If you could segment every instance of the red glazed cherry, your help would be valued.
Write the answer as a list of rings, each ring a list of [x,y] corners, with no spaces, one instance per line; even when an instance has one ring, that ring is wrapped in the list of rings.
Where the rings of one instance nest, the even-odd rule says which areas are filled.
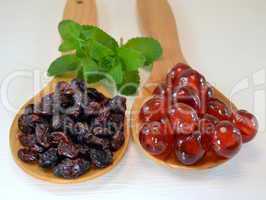
[[[198,72],[195,70],[191,69],[187,69],[187,70],[183,72],[180,76],[175,78],[173,84],[173,86],[189,86],[196,90],[199,93],[202,87],[206,85],[206,81],[203,75],[202,75]]]
[[[173,92],[172,95],[172,101],[173,105],[179,102],[182,103],[186,104],[190,106],[196,110],[199,110],[200,106],[200,100],[198,95],[197,94],[196,90],[188,86],[183,86],[185,87],[176,87]]]
[[[196,111],[191,107],[185,104],[181,103],[178,103],[176,104],[168,110],[168,115],[170,120],[172,124],[172,126],[176,133],[185,134],[191,134],[196,129],[198,121],[198,117]]]
[[[171,69],[167,75],[167,83],[172,85],[172,84],[176,78],[177,77],[178,77],[186,70],[191,68],[187,65],[182,63],[178,63],[176,66]]]
[[[226,158],[230,158],[234,156],[240,150],[242,142],[242,139],[240,131],[230,122],[228,121],[222,121],[216,126],[212,142],[213,148],[217,155]]]
[[[154,95],[163,97],[167,97],[166,98],[171,95],[172,92],[171,87],[167,87],[167,86],[166,84],[162,84],[158,86],[154,89],[153,94]]]
[[[160,156],[168,154],[172,151],[171,150],[173,140],[172,139],[173,135],[169,132],[170,129],[163,123],[154,121],[154,122],[146,122],[140,131],[139,138],[141,144],[146,151],[155,156]]]
[[[177,140],[176,148],[175,150],[177,158],[182,164],[187,165],[191,165],[195,164],[201,160],[204,156],[206,152],[201,143],[201,134],[197,131],[191,135],[187,136],[179,137]]]
[[[241,132],[242,138],[244,143],[246,143],[252,140],[255,136],[258,130],[258,122],[255,116],[245,110],[240,110],[235,113],[234,114],[234,122],[236,126]]]
[[[211,99],[208,103],[207,109],[207,113],[212,115],[219,119],[220,120],[226,120],[231,121],[232,119],[232,114],[228,107],[222,102],[220,100],[216,99]]]
[[[161,118],[164,117],[166,109],[165,100],[164,98],[158,97],[156,96],[146,102],[145,102],[140,111],[139,117],[141,121],[145,122],[150,121],[160,121]]]
[[[217,123],[219,123],[219,120],[213,116],[206,114],[205,114],[201,120],[199,122],[199,130],[201,134],[201,143],[206,151],[210,150],[212,145],[211,145],[215,129]]]

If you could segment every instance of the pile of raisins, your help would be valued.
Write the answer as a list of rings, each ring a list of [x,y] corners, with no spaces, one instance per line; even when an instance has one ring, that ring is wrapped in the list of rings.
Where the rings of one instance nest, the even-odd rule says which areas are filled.
[[[126,106],[126,99],[120,96],[116,96],[112,99],[108,98],[93,88],[87,88],[85,82],[74,78],[70,83],[61,81],[57,84],[54,92],[42,97],[41,101],[36,104],[27,105],[23,114],[19,117],[18,124],[19,130],[18,137],[20,142],[23,147],[18,152],[18,157],[23,161],[27,163],[36,163],[41,167],[47,169],[51,169],[56,176],[68,179],[76,178],[84,174],[92,168],[104,168],[112,164],[113,160],[113,153],[119,149],[124,143],[125,139],[124,130],[124,125]]]
[[[168,74],[165,82],[157,87],[153,93],[154,96],[143,105],[139,114],[139,118],[143,124],[139,136],[140,142],[144,149],[154,156],[165,160],[174,152],[177,161],[185,165],[193,165],[204,159],[208,152],[216,156],[225,159],[231,158],[238,153],[243,143],[251,141],[255,136],[258,130],[258,123],[256,117],[247,111],[243,110],[234,111],[223,102],[223,99],[218,99],[213,94],[213,88],[206,80],[204,76],[187,65],[180,63],[175,66]]]

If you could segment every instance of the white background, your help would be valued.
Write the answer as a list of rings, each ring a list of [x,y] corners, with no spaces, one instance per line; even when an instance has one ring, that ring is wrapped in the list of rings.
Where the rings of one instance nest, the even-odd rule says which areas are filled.
[[[22,78],[12,81],[7,94],[1,90],[0,113],[1,132],[0,137],[0,198],[49,200],[60,199],[134,199],[208,199],[266,199],[266,164],[265,105],[266,33],[266,0],[260,0],[169,0],[176,18],[183,50],[186,58],[192,66],[204,73],[207,79],[227,95],[234,93],[233,99],[239,107],[248,109],[257,115],[261,125],[259,134],[253,142],[245,146],[236,158],[224,165],[211,170],[199,171],[172,170],[156,165],[145,157],[132,142],[128,152],[120,164],[113,171],[102,177],[86,183],[69,186],[53,185],[33,179],[27,175],[15,165],[10,153],[8,140],[9,128],[15,113],[6,108],[6,97],[16,110],[24,102],[33,95],[33,84],[30,78]],[[65,0],[0,0],[0,82],[3,90],[3,82],[11,74],[19,70],[30,72],[34,69],[43,71],[42,76],[52,60],[60,54],[57,50],[60,40],[57,30],[57,25],[62,17]],[[100,26],[117,38],[123,37],[125,39],[140,35],[137,23],[135,0],[97,0],[100,22]],[[245,90],[239,91],[243,86]]]

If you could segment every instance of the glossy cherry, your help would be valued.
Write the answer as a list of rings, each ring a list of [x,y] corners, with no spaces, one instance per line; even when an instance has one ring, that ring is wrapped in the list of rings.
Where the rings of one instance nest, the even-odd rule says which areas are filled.
[[[210,150],[212,145],[211,145],[215,130],[216,124],[219,123],[219,120],[213,116],[208,114],[206,114],[200,119],[199,124],[199,130],[201,134],[201,143],[206,151]]]
[[[198,116],[196,112],[191,106],[181,103],[177,103],[168,110],[168,115],[173,127],[174,131],[179,134],[191,134],[196,129],[198,122]]]
[[[172,151],[173,136],[170,131],[170,130],[166,125],[165,123],[155,121],[153,122],[149,122],[145,123],[140,131],[139,138],[141,144],[146,151],[155,156],[160,156],[170,154],[168,153]]]
[[[217,99],[210,99],[212,100],[208,101],[207,109],[207,113],[212,115],[214,116],[220,120],[226,120],[231,121],[232,119],[232,113],[229,109],[224,103]]]
[[[178,77],[186,70],[191,68],[187,65],[183,63],[179,63],[177,64],[168,72],[167,76],[167,80],[166,80],[169,85],[172,85],[174,81],[176,78],[177,77]]]
[[[250,141],[256,136],[258,129],[258,122],[255,116],[247,111],[245,110],[240,110],[235,113],[234,114],[234,122],[236,126],[241,132],[242,138],[244,143],[246,143]]]
[[[191,165],[195,164],[201,160],[204,156],[206,152],[202,144],[201,143],[201,136],[200,132],[197,131],[192,134],[193,135],[183,136],[179,136],[177,139],[176,144],[175,151],[177,158],[182,164],[187,165]]]
[[[170,86],[169,88],[166,84],[162,84],[158,85],[155,89],[154,88],[153,95],[164,97],[166,97],[166,98],[171,95],[172,91]]]
[[[231,122],[227,121],[221,121],[216,127],[212,141],[213,149],[219,157],[220,156],[226,158],[231,158],[236,154],[237,154],[241,147],[242,143],[242,137],[240,132],[239,129],[234,126]]]
[[[154,97],[146,102],[145,102],[140,111],[139,117],[141,121],[145,122],[150,121],[158,121],[165,116],[166,112],[166,103],[165,99],[157,96]]]
[[[174,79],[173,86],[181,86],[179,87],[185,86],[189,86],[196,90],[199,94],[201,88],[206,85],[206,81],[203,75],[202,75],[198,72],[195,70],[191,69],[187,69],[179,76]]]
[[[200,100],[198,95],[196,91],[196,90],[189,86],[179,87],[178,85],[174,90],[172,94],[172,103],[173,105],[179,102],[179,103],[183,103],[188,105],[195,109],[197,111],[199,110],[200,106]]]

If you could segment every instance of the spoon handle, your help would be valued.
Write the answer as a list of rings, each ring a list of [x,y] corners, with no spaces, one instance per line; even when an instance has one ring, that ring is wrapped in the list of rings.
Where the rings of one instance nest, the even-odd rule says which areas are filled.
[[[140,26],[141,30],[144,35],[153,37],[158,40],[161,44],[163,49],[163,55],[161,59],[154,64],[152,72],[151,71],[150,81],[153,82],[161,81],[166,75],[169,69],[173,67],[176,63],[181,62],[185,63],[185,60],[181,50],[180,41],[179,42],[175,19],[167,0],[137,0],[137,4]]]
[[[97,14],[96,1],[94,0],[68,0],[65,7],[63,19],[70,19],[77,22],[81,24],[85,24],[96,25],[97,23]]]

